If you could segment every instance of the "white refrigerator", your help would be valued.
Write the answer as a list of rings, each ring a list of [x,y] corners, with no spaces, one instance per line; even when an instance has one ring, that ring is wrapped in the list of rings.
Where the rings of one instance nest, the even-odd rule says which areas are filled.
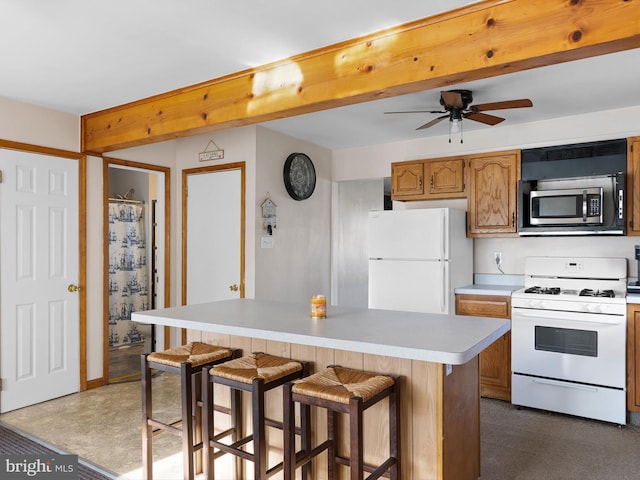
[[[447,314],[455,313],[454,288],[473,284],[473,240],[466,237],[466,211],[447,208],[374,211],[369,213],[368,232],[369,277],[368,300],[369,308]]]

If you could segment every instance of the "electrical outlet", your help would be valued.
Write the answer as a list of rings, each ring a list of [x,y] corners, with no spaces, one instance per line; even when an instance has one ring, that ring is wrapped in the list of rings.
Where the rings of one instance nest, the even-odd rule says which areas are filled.
[[[495,263],[499,268],[502,264],[502,252],[494,252],[494,261]]]

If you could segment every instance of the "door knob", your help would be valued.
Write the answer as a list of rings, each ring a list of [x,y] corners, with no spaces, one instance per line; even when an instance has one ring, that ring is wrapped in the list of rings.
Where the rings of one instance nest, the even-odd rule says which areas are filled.
[[[238,287],[239,288],[237,284],[232,284],[234,285],[230,285],[229,287],[231,291],[238,291]]]
[[[72,284],[71,284],[69,285],[68,286],[68,291],[71,292],[78,292],[80,289],[80,287],[76,285]]]

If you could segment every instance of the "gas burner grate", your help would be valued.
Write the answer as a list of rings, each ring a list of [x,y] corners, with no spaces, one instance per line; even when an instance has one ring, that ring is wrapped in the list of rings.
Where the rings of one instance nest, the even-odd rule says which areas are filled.
[[[614,298],[615,294],[613,290],[600,290],[584,289],[580,291],[579,296],[598,297],[603,297]]]
[[[556,295],[560,294],[561,291],[559,287],[546,287],[535,286],[525,289],[524,293],[544,294],[551,295]]]

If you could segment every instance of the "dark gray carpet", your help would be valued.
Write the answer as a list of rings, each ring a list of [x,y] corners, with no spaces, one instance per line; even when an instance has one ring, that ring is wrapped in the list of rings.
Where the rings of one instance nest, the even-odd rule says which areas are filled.
[[[524,408],[520,409],[506,402],[497,400],[481,399],[481,450],[482,480],[640,480],[640,427],[631,425],[621,427],[609,423]]]
[[[71,452],[65,452],[34,437],[18,431],[4,424],[0,423],[0,454],[17,455],[27,455],[68,454]],[[79,457],[78,462],[78,480],[110,480],[118,478],[118,476],[90,464]]]

